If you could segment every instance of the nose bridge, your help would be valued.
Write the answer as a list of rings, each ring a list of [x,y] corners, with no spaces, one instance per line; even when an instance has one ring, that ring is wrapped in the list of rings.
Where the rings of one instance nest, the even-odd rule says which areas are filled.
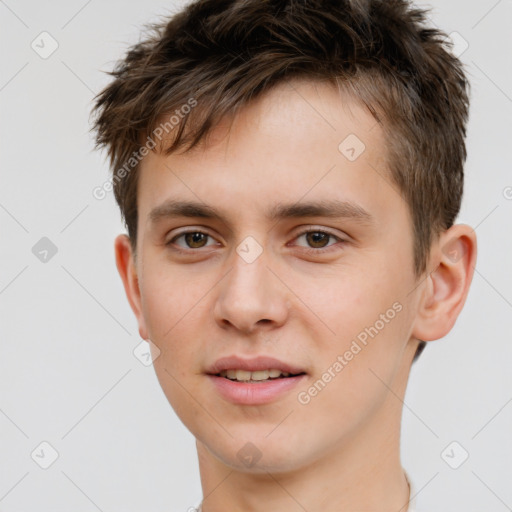
[[[247,332],[251,332],[259,325],[271,323],[279,325],[284,322],[287,312],[287,299],[285,289],[266,265],[271,265],[269,258],[270,253],[266,250],[252,237],[247,237],[237,247],[230,261],[230,271],[222,282],[220,291],[215,308],[216,320],[224,326],[230,324],[240,330]]]

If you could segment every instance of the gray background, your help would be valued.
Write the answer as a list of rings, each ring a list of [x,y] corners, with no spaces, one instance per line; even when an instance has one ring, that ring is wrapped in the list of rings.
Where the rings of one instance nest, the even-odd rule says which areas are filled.
[[[200,500],[201,494],[194,440],[169,407],[152,370],[132,354],[141,341],[114,264],[113,239],[123,229],[112,194],[99,201],[92,196],[92,189],[109,179],[104,155],[94,153],[88,118],[92,98],[109,80],[105,72],[138,37],[143,24],[178,8],[183,2],[73,0],[48,2],[0,0],[1,75],[0,82],[1,175],[0,204],[1,242],[0,301],[1,315],[0,354],[0,511],[185,511]],[[475,227],[479,243],[476,271],[467,303],[450,335],[429,344],[412,373],[404,405],[401,458],[417,489],[420,508],[434,512],[500,512],[512,509],[512,378],[510,368],[512,349],[512,283],[511,262],[512,177],[510,161],[512,98],[512,0],[487,0],[478,2],[435,0],[431,19],[447,33],[457,32],[462,37],[456,47],[464,61],[473,87],[464,201],[458,221]],[[42,58],[31,46],[33,40],[48,52],[52,43],[45,31],[60,45],[50,57]],[[40,468],[53,460],[46,440],[60,455],[47,470]],[[47,241],[39,242],[46,236],[58,250],[53,256]],[[456,469],[463,457],[466,450],[470,457]]]

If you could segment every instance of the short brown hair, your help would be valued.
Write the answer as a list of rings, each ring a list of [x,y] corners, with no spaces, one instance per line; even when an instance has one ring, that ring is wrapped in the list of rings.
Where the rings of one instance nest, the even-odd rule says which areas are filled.
[[[126,164],[154,132],[163,115],[169,115],[194,100],[194,108],[181,113],[170,143],[164,149],[168,154],[182,147],[187,151],[205,139],[218,122],[279,83],[292,78],[326,81],[349,93],[367,107],[384,129],[388,150],[387,161],[392,182],[409,207],[412,216],[414,247],[414,270],[418,277],[427,270],[429,250],[433,239],[453,224],[460,208],[463,190],[463,167],[466,156],[465,142],[469,86],[460,61],[450,51],[449,39],[443,32],[426,26],[427,11],[414,8],[407,0],[195,0],[178,13],[149,27],[145,38],[131,48],[111,73],[114,79],[94,100],[96,147],[107,147],[114,180],[114,193],[125,221],[134,251],[137,237],[137,158],[128,169]],[[422,341],[415,358],[425,346]]]

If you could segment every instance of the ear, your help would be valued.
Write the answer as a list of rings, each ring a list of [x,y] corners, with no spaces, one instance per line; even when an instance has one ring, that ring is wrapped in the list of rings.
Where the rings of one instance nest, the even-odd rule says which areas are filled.
[[[440,237],[431,250],[430,264],[433,269],[425,280],[412,335],[417,339],[425,341],[437,340],[445,336],[452,328],[465,302],[473,276],[476,260],[477,246],[475,230],[468,225],[457,224],[442,233]]]
[[[115,242],[115,249],[116,265],[124,286],[125,292],[130,305],[137,319],[139,327],[139,333],[142,339],[147,340],[149,337],[144,318],[142,313],[141,300],[138,277],[136,272],[135,259],[133,254],[129,237],[123,234],[116,237]]]

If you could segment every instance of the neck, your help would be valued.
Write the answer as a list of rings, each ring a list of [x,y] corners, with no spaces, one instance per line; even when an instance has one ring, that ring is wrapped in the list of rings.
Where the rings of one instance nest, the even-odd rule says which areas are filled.
[[[359,430],[356,439],[346,440],[324,457],[291,472],[281,473],[269,471],[262,473],[241,472],[225,465],[210,453],[202,443],[197,442],[201,480],[204,499],[202,512],[222,512],[226,510],[252,512],[267,512],[271,510],[280,510],[318,512],[351,512],[355,510],[364,510],[370,512],[406,512],[409,499],[409,487],[399,458],[399,436],[394,437],[393,430],[386,426],[376,417],[376,423],[379,427],[379,434],[370,438],[366,429]]]

